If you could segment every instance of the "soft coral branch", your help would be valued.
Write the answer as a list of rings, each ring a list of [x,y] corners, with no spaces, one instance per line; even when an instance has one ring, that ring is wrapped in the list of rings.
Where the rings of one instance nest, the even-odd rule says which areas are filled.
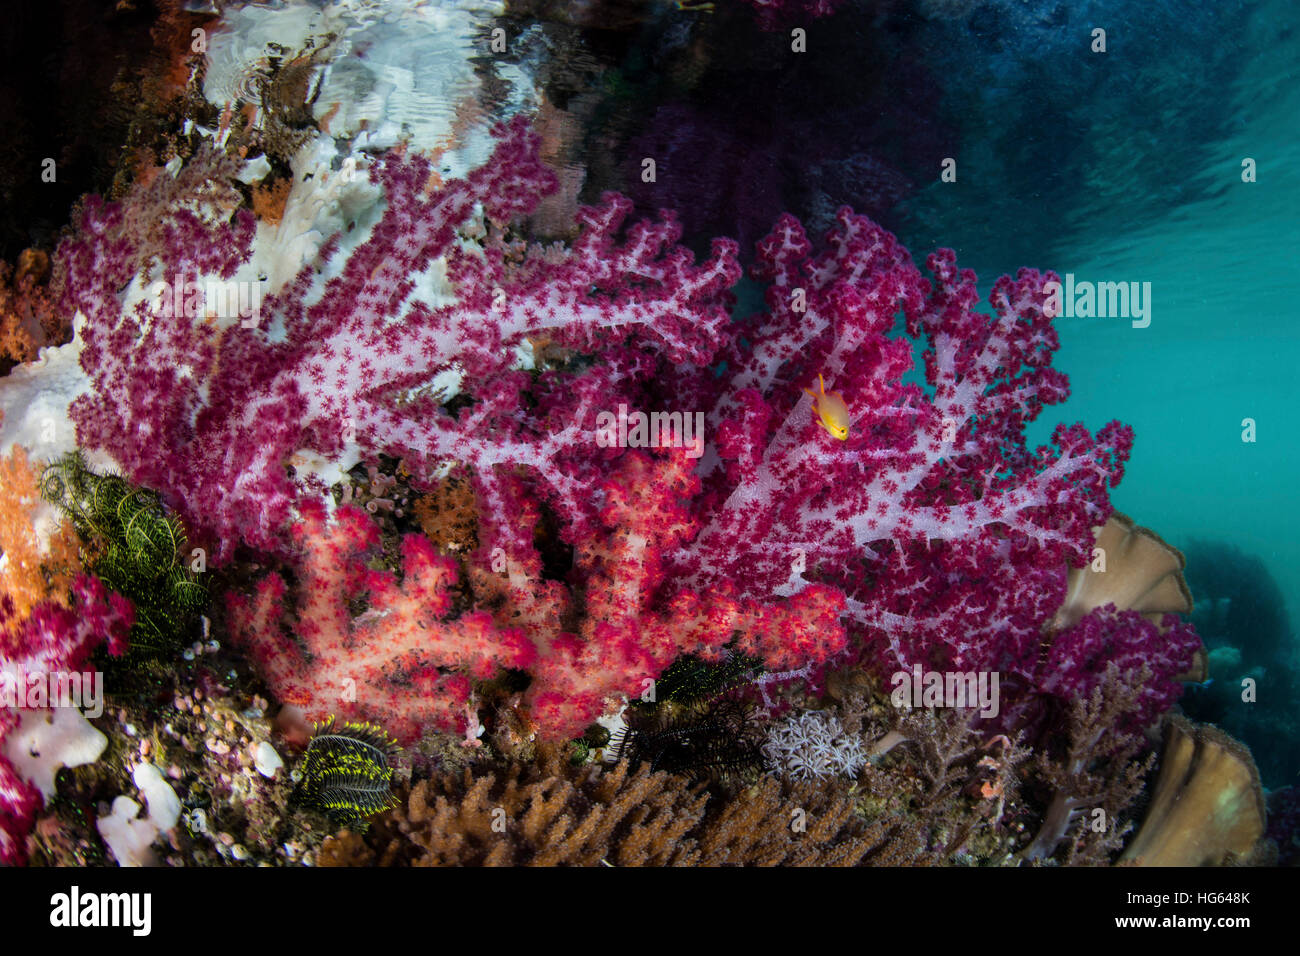
[[[526,466],[536,478],[539,494],[554,495],[567,517],[580,521],[599,470],[583,467],[580,441],[594,390],[574,375],[568,393],[585,401],[553,401],[544,416],[529,416],[511,371],[515,346],[532,335],[591,351],[637,343],[673,361],[706,362],[724,338],[726,290],[740,277],[734,244],[718,241],[709,260],[699,265],[678,245],[680,227],[674,220],[634,225],[619,239],[630,204],[615,195],[581,214],[582,234],[570,249],[508,256],[501,244],[465,238],[478,215],[504,223],[530,210],[554,185],[554,175],[537,159],[537,139],[521,118],[501,129],[492,160],[468,176],[433,190],[430,162],[420,157],[388,157],[371,169],[388,200],[382,217],[334,277],[320,285],[313,267],[261,304],[262,321],[220,328],[196,318],[150,315],[144,303],[124,316],[117,293],[135,276],[151,277],[152,248],[132,236],[128,208],[90,204],[80,237],[62,251],[74,266],[73,301],[89,317],[82,363],[95,387],[72,407],[81,445],[109,449],[135,481],[159,488],[205,538],[215,539],[218,560],[227,559],[239,543],[274,549],[306,486],[285,468],[302,460],[392,454],[427,473],[446,459],[489,473],[497,466]],[[230,225],[180,213],[162,241],[169,275],[230,275],[247,254],[250,227],[242,211]],[[413,393],[448,371],[463,376],[462,390],[476,405],[459,416]],[[452,301],[417,290],[418,279],[445,275]],[[322,249],[322,263],[334,258],[337,238]]]
[[[227,598],[234,640],[247,649],[281,702],[301,707],[308,719],[320,721],[335,713],[345,718],[380,721],[400,742],[410,743],[427,730],[463,730],[473,679],[491,678],[500,667],[525,668],[534,656],[533,647],[518,630],[497,627],[487,612],[471,612],[452,619],[452,591],[458,578],[454,561],[438,555],[423,536],[408,535],[401,541],[403,576],[367,567],[366,559],[379,542],[378,528],[362,510],[347,505],[331,521],[321,505],[311,504],[292,528],[292,538],[301,556],[292,628],[283,627],[289,588],[281,576],[273,573],[261,581],[251,599],[235,593]],[[368,609],[355,617],[350,606],[364,599]]]
[[[888,672],[921,663],[962,668],[1032,670],[1043,620],[1061,603],[1067,563],[1080,563],[1110,508],[1106,488],[1118,481],[1132,442],[1129,430],[1115,422],[1094,436],[1081,426],[1057,428],[1051,447],[1028,450],[1023,427],[1045,407],[1068,396],[1066,379],[1048,364],[1058,344],[1046,306],[1045,275],[1028,270],[994,284],[988,312],[978,311],[974,273],[958,269],[950,249],[928,258],[933,281],[925,280],[892,234],[844,208],[823,252],[816,255],[797,220],[785,216],[760,247],[754,276],[768,282],[768,313],[755,319],[728,352],[727,376],[715,390],[710,420],[718,436],[706,487],[711,508],[696,539],[672,554],[673,565],[691,588],[735,581],[741,595],[753,599],[798,594],[814,579],[843,588],[851,620],[864,627],[872,662]],[[820,375],[844,396],[852,415],[851,435],[842,443],[823,431],[803,390]],[[924,340],[928,393],[901,380],[911,363],[912,338]],[[891,334],[901,317],[910,338]]]
[[[732,650],[760,658],[772,670],[823,662],[846,647],[847,637],[839,621],[843,600],[834,588],[814,585],[790,601],[763,602],[738,598],[728,586],[718,586],[705,593],[679,591],[666,601],[660,596],[666,573],[663,555],[694,536],[696,525],[686,505],[699,493],[699,480],[684,449],[653,457],[636,451],[625,454],[598,492],[600,527],[576,539],[573,569],[580,586],[573,595],[557,582],[540,581],[540,562],[532,546],[512,553],[499,576],[479,571],[473,578],[478,596],[497,606],[498,620],[523,627],[540,651],[525,702],[538,726],[549,736],[576,735],[620,698],[641,696],[674,659],[685,654],[716,661]]]

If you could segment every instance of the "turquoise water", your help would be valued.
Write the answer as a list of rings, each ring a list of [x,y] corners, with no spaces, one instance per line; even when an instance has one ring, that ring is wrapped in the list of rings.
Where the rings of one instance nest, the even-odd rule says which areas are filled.
[[[1005,90],[983,89],[985,110],[1001,119],[992,135],[1002,148],[1019,143],[1014,160],[991,148],[979,125],[989,117],[967,113],[970,163],[959,153],[959,201],[951,185],[934,184],[915,199],[903,235],[916,255],[933,244],[952,245],[979,274],[984,291],[996,275],[1026,265],[1073,273],[1078,280],[1151,282],[1151,325],[1138,329],[1126,318],[1067,318],[1058,320],[1062,346],[1055,365],[1070,376],[1074,394],[1066,406],[1050,409],[1031,431],[1031,440],[1044,442],[1057,422],[1083,420],[1093,429],[1116,417],[1134,426],[1138,440],[1125,479],[1113,497],[1117,507],[1181,547],[1194,538],[1225,540],[1262,558],[1284,593],[1291,620],[1300,612],[1300,522],[1294,500],[1300,466],[1300,425],[1295,407],[1300,366],[1300,105],[1300,39],[1293,2],[1219,5],[1210,13],[1193,4],[1092,4],[1097,23],[1110,24],[1120,12],[1129,31],[1110,30],[1106,63],[1089,51],[1054,52],[1061,73],[1090,70],[1090,83],[1044,90],[1010,82]],[[1043,63],[1037,34],[1001,33],[1000,63]],[[1257,182],[1242,182],[1242,160],[1249,157],[1257,163]],[[1023,95],[1011,116],[987,105],[1012,102],[1013,94]],[[1242,441],[1246,418],[1255,420],[1256,441]],[[1048,164],[1037,178],[1024,154]]]

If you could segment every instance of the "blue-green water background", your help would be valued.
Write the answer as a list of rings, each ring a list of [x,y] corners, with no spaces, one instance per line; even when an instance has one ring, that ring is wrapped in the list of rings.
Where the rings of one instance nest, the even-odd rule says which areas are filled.
[[[1195,538],[1223,540],[1260,557],[1281,587],[1292,622],[1300,611],[1300,527],[1296,497],[1300,460],[1300,310],[1300,29],[1300,7],[1288,0],[1255,3],[1092,3],[1070,19],[1072,29],[1092,23],[1107,28],[1108,51],[1091,53],[1087,30],[1053,31],[1045,50],[1043,30],[1002,30],[993,45],[972,36],[969,22],[953,26],[947,96],[965,111],[957,184],[932,184],[910,200],[900,232],[914,254],[946,244],[979,273],[983,293],[996,275],[1027,265],[1074,273],[1079,280],[1151,282],[1151,324],[1139,329],[1123,318],[1058,319],[1062,345],[1055,364],[1070,376],[1073,395],[1066,405],[1049,409],[1031,431],[1031,440],[1045,441],[1057,422],[1081,420],[1094,429],[1117,417],[1136,428],[1137,442],[1124,480],[1113,496],[1117,507],[1181,547]],[[1256,160],[1258,182],[1242,182],[1242,160]],[[1242,441],[1245,418],[1256,421],[1256,442]]]

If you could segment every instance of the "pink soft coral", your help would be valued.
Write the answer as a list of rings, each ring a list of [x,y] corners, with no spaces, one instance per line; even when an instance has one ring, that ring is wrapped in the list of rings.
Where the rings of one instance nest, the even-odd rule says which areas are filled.
[[[838,620],[843,605],[835,588],[813,587],[793,600],[767,604],[733,598],[724,587],[704,596],[683,592],[661,607],[656,598],[663,579],[662,552],[689,537],[695,527],[685,507],[698,485],[685,454],[655,459],[631,452],[597,492],[602,526],[577,544],[574,571],[580,598],[559,582],[543,580],[538,552],[500,552],[499,574],[475,568],[476,590],[496,612],[470,611],[453,618],[451,593],[458,580],[453,560],[438,556],[424,537],[410,534],[402,539],[403,577],[370,568],[366,562],[380,541],[377,527],[364,512],[348,505],[328,519],[321,505],[309,505],[290,531],[298,555],[295,610],[290,631],[282,627],[289,587],[278,573],[261,580],[252,599],[235,594],[228,598],[232,635],[247,650],[279,699],[318,721],[332,715],[378,721],[403,744],[430,730],[474,733],[478,725],[472,682],[492,678],[502,667],[529,671],[532,682],[522,702],[538,732],[550,739],[576,735],[624,696],[638,696],[680,654],[719,660],[732,646],[777,668],[826,659],[844,649],[847,638]]]

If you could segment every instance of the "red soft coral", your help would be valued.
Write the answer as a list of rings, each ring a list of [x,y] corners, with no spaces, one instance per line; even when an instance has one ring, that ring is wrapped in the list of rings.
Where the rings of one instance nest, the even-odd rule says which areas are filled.
[[[522,625],[540,652],[524,702],[542,735],[553,737],[574,736],[623,697],[641,696],[676,657],[687,654],[718,661],[732,649],[761,658],[769,668],[780,670],[823,661],[846,648],[847,636],[838,619],[843,610],[842,596],[832,587],[812,586],[792,600],[767,603],[739,598],[723,584],[704,594],[683,590],[665,602],[658,593],[666,575],[661,555],[690,539],[696,530],[687,505],[700,491],[692,460],[680,447],[655,458],[641,452],[627,452],[599,491],[601,527],[581,535],[575,543],[574,576],[580,601],[574,602],[558,583],[539,580],[540,562],[532,548],[513,550],[504,570],[509,583],[480,574],[475,580],[480,594],[502,587],[507,594],[497,610],[500,621]],[[568,620],[576,633],[563,629]]]
[[[273,573],[260,582],[251,600],[235,593],[228,598],[234,640],[247,648],[279,699],[302,709],[310,720],[321,720],[331,715],[379,722],[401,743],[411,743],[428,730],[463,730],[472,725],[466,714],[474,679],[490,678],[500,668],[526,668],[534,657],[533,647],[518,629],[498,627],[487,612],[473,612],[448,620],[457,573],[454,561],[437,555],[427,540],[416,534],[402,540],[403,577],[366,567],[367,556],[379,543],[378,529],[364,512],[352,506],[340,508],[331,521],[320,504],[308,504],[291,531],[300,559],[293,630],[281,625],[288,588],[282,576]],[[349,606],[367,596],[368,609],[355,617]]]

